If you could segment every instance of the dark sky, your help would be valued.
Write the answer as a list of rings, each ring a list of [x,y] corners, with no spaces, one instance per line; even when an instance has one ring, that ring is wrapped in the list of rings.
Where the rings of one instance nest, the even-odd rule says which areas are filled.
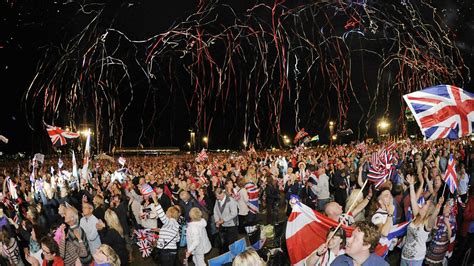
[[[35,75],[39,63],[45,56],[46,47],[65,45],[69,39],[80,31],[90,17],[84,14],[94,9],[94,5],[107,5],[102,17],[105,27],[115,17],[114,27],[126,33],[129,38],[136,40],[144,39],[158,33],[164,32],[196,11],[199,1],[191,0],[157,1],[120,1],[116,0],[102,1],[78,1],[72,0],[62,1],[3,0],[0,6],[1,13],[0,30],[0,79],[2,80],[0,112],[0,133],[11,139],[8,145],[0,144],[0,149],[7,152],[43,150],[48,140],[45,131],[40,128],[30,129],[26,122],[22,100],[25,92]],[[474,13],[472,0],[433,0],[432,3],[442,15],[445,23],[453,31],[454,41],[461,53],[466,65],[474,69]],[[175,116],[174,120],[169,120],[166,124],[159,127],[175,127],[171,133],[165,130],[160,134],[176,134],[175,138],[158,137],[154,146],[183,146],[188,135],[187,129],[191,127],[193,123],[179,112],[171,112],[169,116]],[[124,146],[136,146],[139,133],[139,120],[131,114],[126,120],[125,131],[130,133],[124,137]],[[237,13],[242,13],[260,1],[220,1],[230,4]],[[238,133],[214,142],[216,146],[234,146],[242,141]],[[288,118],[282,120],[282,133],[294,134],[294,119]],[[223,118],[216,121],[215,132],[228,127]],[[314,128],[325,126],[323,121],[319,121],[315,124],[308,123]],[[295,6],[304,1],[287,1],[289,6]],[[473,81],[466,84],[468,90],[473,91]],[[337,107],[329,107],[333,113],[337,113]],[[139,112],[139,108],[135,106],[131,113]],[[213,133],[212,139],[219,139],[217,133]],[[239,121],[243,120],[244,116],[238,116]],[[85,3],[93,6],[80,6]],[[284,107],[292,109],[291,105]],[[351,113],[347,119],[352,119]],[[268,3],[272,1],[262,1]]]

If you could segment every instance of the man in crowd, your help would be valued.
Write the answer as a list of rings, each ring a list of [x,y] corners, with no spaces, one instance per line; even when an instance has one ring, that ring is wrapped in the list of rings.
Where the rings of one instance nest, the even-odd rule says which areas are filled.
[[[216,225],[220,233],[222,241],[222,245],[221,248],[222,252],[228,251],[228,246],[238,239],[238,205],[236,201],[231,197],[227,195],[220,187],[215,190],[216,200],[217,198],[214,208],[214,217]]]
[[[375,226],[365,221],[363,222],[357,222],[354,224],[355,229],[347,240],[346,251],[345,249],[346,254],[339,256],[332,262],[331,266],[350,266],[354,265],[369,266],[388,266],[388,263],[380,257],[374,254],[373,252],[380,239],[380,234]]]

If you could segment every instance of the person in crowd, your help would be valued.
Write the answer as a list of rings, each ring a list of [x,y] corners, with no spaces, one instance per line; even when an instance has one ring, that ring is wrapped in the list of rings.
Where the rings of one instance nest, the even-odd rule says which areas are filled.
[[[111,266],[118,266],[123,265],[121,262],[120,257],[118,256],[116,251],[110,246],[106,244],[101,244],[93,255],[94,262],[94,266],[106,265]]]
[[[186,258],[192,255],[192,259],[195,266],[205,266],[204,255],[211,250],[211,244],[208,237],[206,230],[206,226],[207,224],[206,220],[202,218],[202,211],[198,208],[192,208],[189,214],[191,221],[187,225],[186,237],[187,243]]]
[[[306,259],[306,265],[324,266],[329,265],[339,256],[345,254],[346,238],[346,234],[344,230],[340,227],[336,232],[336,228],[332,227],[328,232],[326,237],[327,239],[326,243],[322,244],[313,254]]]
[[[214,208],[214,219],[221,236],[222,242],[221,250],[224,252],[228,251],[228,246],[238,239],[238,205],[236,201],[231,197],[227,195],[220,187],[215,190],[216,200],[217,198]]]
[[[11,265],[20,265],[20,266],[24,265],[24,264],[21,258],[20,253],[19,247],[15,237],[12,237],[8,229],[4,227],[0,231],[0,241],[2,252],[2,256],[7,259],[8,263]]]
[[[267,265],[263,259],[259,256],[257,252],[251,249],[248,249],[235,257],[232,263],[232,266],[265,266]]]
[[[180,192],[179,195],[180,200],[179,201],[179,205],[183,211],[183,215],[185,218],[188,223],[190,220],[189,216],[189,212],[193,207],[202,208],[199,206],[201,206],[194,197],[192,197],[188,191],[184,190]]]
[[[112,209],[117,215],[120,221],[120,223],[122,227],[125,240],[127,245],[127,249],[129,253],[129,261],[133,260],[132,255],[132,241],[130,237],[130,227],[128,222],[129,214],[127,210],[127,206],[126,202],[122,199],[123,197],[118,195],[114,195],[111,202],[110,206]]]
[[[80,226],[84,231],[86,235],[90,250],[91,254],[95,253],[96,250],[101,244],[100,238],[97,230],[96,225],[97,224],[99,220],[93,215],[93,206],[92,204],[87,202],[83,202],[82,205],[82,213],[83,217],[80,220]]]
[[[268,177],[267,180],[267,185],[265,191],[266,197],[267,215],[266,213],[267,223],[270,224],[274,224],[278,221],[279,205],[280,196],[279,195],[279,191],[277,185],[277,181],[276,179],[272,177]]]
[[[158,201],[156,194],[152,192],[152,196],[157,213],[159,218],[163,224],[159,232],[159,236],[157,245],[160,255],[160,265],[173,265],[177,257],[177,243],[180,239],[180,226],[178,220],[180,213],[179,207],[175,206],[170,207],[165,213]]]
[[[25,254],[26,260],[33,266],[64,266],[65,264],[63,258],[59,254],[59,249],[58,245],[54,239],[49,236],[45,236],[40,240],[43,257],[42,263],[38,260],[30,253]]]
[[[113,248],[116,252],[120,258],[121,266],[128,265],[128,252],[126,246],[123,229],[121,225],[118,216],[113,210],[109,209],[105,213],[105,224],[100,219],[96,226],[98,230],[100,237],[101,243],[106,244]]]
[[[248,202],[249,204],[249,196],[247,191],[245,187],[245,182],[243,178],[238,180],[237,192],[239,196],[237,200],[239,213],[238,215],[239,219],[239,233],[243,234],[244,232],[245,234],[245,226],[247,223],[247,217],[249,213]]]
[[[467,194],[469,186],[470,178],[469,174],[466,171],[466,169],[464,165],[461,165],[459,173],[459,194],[462,202],[464,203],[468,202],[467,201],[468,194]]]
[[[157,228],[157,220],[158,216],[156,211],[154,207],[153,206],[153,202],[149,197],[145,197],[145,198],[142,203],[141,215],[140,216],[141,220],[140,224],[146,229],[150,229]]]
[[[68,206],[65,210],[65,224],[62,224],[58,229],[60,237],[61,236],[60,240],[59,245],[60,256],[63,258],[65,265],[74,265],[77,263],[84,265],[86,265],[92,262],[92,256],[89,247],[86,234],[79,224],[79,219],[78,212],[73,206]]]
[[[421,266],[426,255],[426,243],[430,233],[434,225],[444,199],[442,197],[436,206],[430,199],[420,208],[418,204],[414,187],[415,179],[413,175],[407,175],[406,179],[409,185],[410,193],[411,206],[414,218],[408,227],[405,244],[402,250],[402,255],[401,266]]]
[[[317,197],[318,201],[317,202],[317,209],[321,211],[324,210],[325,205],[330,202],[329,182],[329,178],[326,174],[326,170],[325,167],[319,167],[317,171],[316,184],[315,189],[315,193]]]
[[[104,198],[102,195],[98,194],[94,196],[93,201],[94,208],[92,214],[99,220],[104,220],[106,208],[104,202]]]
[[[371,265],[384,266],[388,266],[388,263],[380,257],[374,254],[373,251],[379,242],[380,234],[375,226],[364,221],[354,223],[355,229],[347,240],[347,244],[345,250],[346,254],[337,256],[331,264],[331,266],[351,266],[356,265],[367,266]]]
[[[42,253],[41,245],[40,240],[45,236],[43,230],[40,226],[36,225],[32,225],[31,235],[28,248],[30,254],[34,257],[35,257],[41,264],[43,260],[41,255]]]

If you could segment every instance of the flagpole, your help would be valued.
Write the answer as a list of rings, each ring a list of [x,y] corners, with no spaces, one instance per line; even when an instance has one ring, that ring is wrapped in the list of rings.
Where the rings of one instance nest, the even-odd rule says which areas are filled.
[[[339,222],[339,223],[335,230],[331,232],[331,233],[326,241],[326,245],[332,239],[338,230],[342,225],[343,224],[343,220],[342,218]],[[367,178],[364,183],[360,190],[355,198],[355,199],[359,198],[359,197],[362,193],[365,187],[368,182],[368,178]],[[357,203],[357,200],[355,200],[351,205],[347,211],[346,213],[350,213],[355,206],[355,203]]]

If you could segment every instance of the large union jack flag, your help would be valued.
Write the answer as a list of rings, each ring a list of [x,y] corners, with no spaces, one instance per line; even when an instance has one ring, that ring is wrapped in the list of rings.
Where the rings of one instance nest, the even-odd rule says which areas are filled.
[[[48,125],[47,126],[47,130],[48,134],[50,137],[53,145],[55,145],[59,140],[61,146],[66,144],[67,143],[66,138],[70,139],[79,137],[79,134],[77,133],[64,130],[59,127],[55,127]]]
[[[432,140],[444,138],[455,139],[469,135],[473,132],[474,122],[474,95],[457,87],[449,85],[437,85],[439,86],[430,87],[422,90],[404,95],[403,97],[414,116],[426,140]]]

